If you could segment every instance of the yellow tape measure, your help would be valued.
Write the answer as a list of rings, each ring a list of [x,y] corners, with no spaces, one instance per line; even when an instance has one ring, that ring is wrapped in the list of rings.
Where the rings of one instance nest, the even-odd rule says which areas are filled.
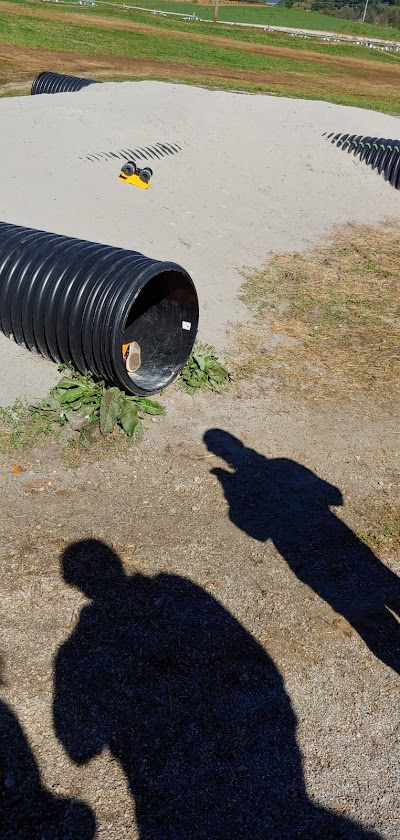
[[[142,181],[136,173],[132,175],[128,176],[121,172],[118,178],[123,181],[134,185],[142,189],[148,189],[150,185],[150,181],[146,182]]]

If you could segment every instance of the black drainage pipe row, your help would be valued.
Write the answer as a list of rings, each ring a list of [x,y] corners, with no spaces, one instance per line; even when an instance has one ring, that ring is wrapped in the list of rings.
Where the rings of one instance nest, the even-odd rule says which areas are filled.
[[[393,187],[400,190],[400,140],[363,136],[364,135],[336,134],[332,133],[326,136],[331,142],[349,153],[352,153],[380,174],[384,175],[385,180],[390,182]]]
[[[52,94],[66,92],[76,92],[89,85],[102,83],[95,80],[71,76],[57,73],[44,71],[38,74],[33,83],[31,89],[31,95],[46,94]]]
[[[176,154],[183,149],[177,144],[158,143],[154,146],[146,147],[140,147],[133,149],[125,149],[114,152],[97,152],[86,155],[83,159],[93,161],[100,161],[104,159],[110,159],[131,160],[132,158],[142,160],[160,159],[162,157]]]
[[[89,372],[123,389],[128,393],[145,396],[157,392],[175,379],[189,356],[196,336],[199,311],[196,290],[188,273],[180,266],[172,262],[163,262],[148,258],[137,252],[26,228],[0,222],[0,327],[3,333],[17,343],[58,363],[69,363],[85,374]],[[134,341],[140,346],[140,368],[129,374],[126,369],[122,349]]]

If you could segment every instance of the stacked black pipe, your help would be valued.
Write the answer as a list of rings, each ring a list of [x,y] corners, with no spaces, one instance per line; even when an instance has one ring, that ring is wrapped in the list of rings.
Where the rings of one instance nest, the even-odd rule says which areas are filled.
[[[45,71],[40,73],[35,79],[32,85],[31,91],[31,95],[46,94],[52,94],[66,92],[76,92],[89,85],[101,83],[95,80],[77,77]]]
[[[189,356],[196,335],[198,320],[198,299],[192,280],[186,271],[177,264],[150,259],[136,252],[0,222],[0,327],[3,333],[25,347],[57,362],[70,363],[82,373],[90,372],[132,394],[146,395],[154,393],[170,383],[178,374]],[[123,347],[135,341],[140,347],[141,365],[135,373],[128,374],[123,357]]]
[[[370,137],[361,135],[339,134],[334,135],[333,132],[326,137],[333,143],[344,150],[357,156],[374,170],[377,170],[379,174],[383,174],[386,180],[397,189],[400,189],[400,140],[396,140],[376,137]]]

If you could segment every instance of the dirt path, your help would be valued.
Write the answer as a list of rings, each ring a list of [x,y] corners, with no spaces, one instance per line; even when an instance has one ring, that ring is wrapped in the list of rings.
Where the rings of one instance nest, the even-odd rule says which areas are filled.
[[[194,66],[179,62],[120,58],[109,56],[83,56],[78,53],[24,48],[0,45],[0,90],[6,90],[13,80],[17,86],[32,81],[32,75],[50,66],[53,71],[65,72],[66,66],[70,73],[103,76],[110,78],[127,77],[167,79],[171,81],[191,80],[199,82],[203,79],[222,79],[258,85],[262,84],[267,89],[285,91],[309,91],[315,93],[335,93],[371,97],[390,97],[397,93],[399,83],[397,70],[386,76],[370,75],[360,79],[355,72],[345,76],[341,74],[325,74],[321,76],[290,72],[280,73],[278,79],[276,73],[270,72],[246,71],[210,66]]]
[[[53,19],[73,23],[80,22],[98,28],[120,30],[184,40],[208,44],[228,49],[233,49],[254,54],[261,54],[319,64],[351,70],[359,74],[378,74],[382,81],[400,84],[400,61],[398,67],[384,63],[374,62],[372,71],[371,61],[361,59],[354,57],[334,56],[317,52],[244,42],[217,36],[199,34],[187,31],[168,29],[149,24],[139,24],[129,20],[123,20],[112,17],[95,17],[84,11],[80,13],[68,12],[64,13],[42,9],[24,9],[23,14],[27,16],[42,19]],[[21,7],[17,7],[12,3],[4,2],[1,8],[9,14],[21,14]]]

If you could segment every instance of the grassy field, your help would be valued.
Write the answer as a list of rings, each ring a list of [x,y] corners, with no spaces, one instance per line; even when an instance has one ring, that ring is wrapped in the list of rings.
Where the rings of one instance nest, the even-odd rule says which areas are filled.
[[[154,26],[163,31],[192,32],[200,35],[222,38],[226,41],[284,47],[304,52],[316,51],[322,55],[358,57],[374,61],[383,61],[388,63],[399,64],[400,56],[394,53],[382,53],[352,44],[340,43],[329,43],[316,39],[294,39],[287,33],[276,32],[272,33],[248,29],[233,29],[228,26],[221,26],[216,29],[213,23],[201,23],[194,21],[185,21],[175,18],[153,16],[145,12],[129,10],[122,11],[117,5],[117,0],[93,7],[79,7],[66,3],[62,5],[44,7],[46,17],[50,14],[63,14],[68,17],[71,13],[80,15],[81,20],[91,20],[98,18],[109,18],[115,20],[129,20],[139,24]],[[19,6],[38,15],[38,2],[26,0],[12,0],[12,6]],[[172,3],[171,6],[185,8],[187,4],[183,2],[177,3]]]
[[[41,47],[50,50],[74,51],[91,55],[101,54],[128,58],[134,54],[136,60],[144,59],[177,62],[181,62],[199,68],[212,65],[218,67],[261,72],[271,70],[277,73],[288,71],[322,75],[330,72],[329,66],[322,64],[314,65],[301,60],[286,59],[243,52],[233,48],[229,50],[219,48],[206,43],[197,43],[195,48],[190,40],[171,39],[163,36],[140,34],[114,30],[93,29],[90,25],[80,25],[52,21],[51,27],[47,21],[34,21],[21,15],[17,17],[0,18],[0,41],[19,46]]]
[[[14,80],[18,86],[29,81],[36,72],[44,67],[101,76],[105,78],[157,78],[224,88],[273,93],[307,98],[322,99],[343,104],[358,105],[396,114],[400,113],[399,91],[400,77],[400,60],[399,55],[380,53],[356,46],[294,39],[286,34],[273,34],[248,30],[234,30],[230,28],[157,17],[141,12],[119,10],[108,4],[92,8],[67,5],[46,4],[18,0],[2,3],[0,9],[0,59],[0,84],[3,94],[9,94]],[[250,12],[280,11],[257,8]],[[249,7],[241,7],[233,11],[247,11]],[[170,4],[182,9],[183,3]],[[232,11],[232,7],[221,7],[225,11]]]
[[[391,40],[400,38],[400,31],[390,27],[380,26],[337,18],[310,11],[303,11],[281,7],[271,7],[252,5],[231,4],[220,6],[218,15],[219,21],[238,21],[246,23],[254,23],[269,26],[281,26],[299,29],[310,29],[330,32],[343,33],[384,38]],[[201,18],[212,20],[213,16],[213,6],[187,2],[175,2],[168,0],[151,0],[144,2],[136,3],[131,0],[132,4],[166,11],[193,14]],[[108,0],[117,3],[122,0]],[[129,5],[129,0],[124,1]]]

